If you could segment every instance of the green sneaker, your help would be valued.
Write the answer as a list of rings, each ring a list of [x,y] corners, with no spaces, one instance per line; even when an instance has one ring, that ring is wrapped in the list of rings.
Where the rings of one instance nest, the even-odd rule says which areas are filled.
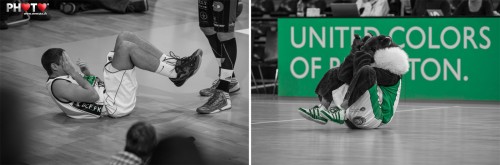
[[[342,109],[337,106],[333,106],[328,109],[322,109],[320,110],[320,114],[321,116],[330,120],[336,123],[340,124],[344,124],[345,120],[345,110]]]
[[[315,106],[309,109],[301,108],[298,109],[298,111],[300,115],[308,120],[315,122],[322,125],[326,124],[328,120],[320,115],[320,109],[326,109],[322,106],[315,105]]]

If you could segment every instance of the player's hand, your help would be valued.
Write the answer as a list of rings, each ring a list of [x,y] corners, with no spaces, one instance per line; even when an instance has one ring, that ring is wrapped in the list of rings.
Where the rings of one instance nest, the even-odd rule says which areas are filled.
[[[90,76],[91,74],[86,63],[87,62],[85,62],[80,59],[78,59],[76,64],[79,66],[81,72],[85,75]]]
[[[65,53],[63,53],[62,60],[62,67],[64,72],[71,75],[77,73],[74,67],[74,65],[71,61],[70,57]]]

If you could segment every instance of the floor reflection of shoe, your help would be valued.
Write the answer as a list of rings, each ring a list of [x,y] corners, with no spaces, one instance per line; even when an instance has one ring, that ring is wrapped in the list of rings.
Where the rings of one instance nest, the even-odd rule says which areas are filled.
[[[198,108],[197,109],[196,111],[201,114],[205,114],[216,113],[222,111],[231,109],[231,102],[230,97],[228,93],[221,90],[215,89],[214,93],[213,94],[208,100],[205,104]]]
[[[199,92],[201,96],[206,96],[204,97],[212,96],[217,87],[219,83],[220,79],[218,79],[213,82],[211,87],[200,90],[200,92]],[[239,83],[236,78],[232,78],[230,82],[229,89],[230,87],[229,92],[231,94],[237,92],[240,90],[240,86]]]
[[[181,58],[170,52],[171,57],[166,59],[167,60],[174,59],[176,60],[175,64],[171,63],[175,66],[175,70],[177,74],[177,78],[170,78],[171,81],[178,87],[182,86],[186,81],[189,78],[195,74],[199,68],[202,58],[202,51],[201,49],[197,49],[191,56]],[[165,61],[169,63],[171,62]]]
[[[301,108],[298,109],[298,111],[300,115],[308,120],[315,122],[319,124],[326,124],[328,120],[320,115],[320,110],[322,109],[326,109],[322,106],[316,105],[315,106],[309,109]]]

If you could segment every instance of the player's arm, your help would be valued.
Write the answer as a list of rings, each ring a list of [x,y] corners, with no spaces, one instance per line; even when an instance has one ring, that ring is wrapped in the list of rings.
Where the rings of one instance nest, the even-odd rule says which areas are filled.
[[[57,98],[69,101],[82,102],[94,102],[98,100],[99,96],[96,90],[76,71],[71,63],[67,54],[63,54],[63,59],[62,63],[64,71],[72,77],[78,84],[78,85],[65,81],[56,80],[53,85],[52,90]]]
[[[79,59],[78,59],[76,64],[78,65],[82,73],[87,76],[94,76],[89,70],[87,64],[83,61]]]

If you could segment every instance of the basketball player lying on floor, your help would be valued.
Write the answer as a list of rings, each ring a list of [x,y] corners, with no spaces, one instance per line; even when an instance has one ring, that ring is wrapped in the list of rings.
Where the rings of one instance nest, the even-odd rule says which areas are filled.
[[[104,67],[103,81],[91,74],[88,69],[85,63],[78,61],[79,68],[83,74],[77,72],[68,54],[62,48],[52,48],[47,50],[43,55],[41,59],[42,65],[49,75],[46,85],[51,97],[61,110],[71,118],[84,119],[98,118],[104,116],[109,116],[114,118],[126,116],[131,113],[135,106],[136,102],[136,91],[138,86],[136,78],[135,67],[160,74],[169,78],[177,86],[182,86],[186,80],[196,73],[200,65],[201,61],[202,52],[199,48],[190,56],[181,58],[177,56],[172,52],[165,54],[151,44],[132,33],[128,32],[123,32],[117,36],[114,50],[107,55],[107,62]]]
[[[390,122],[398,105],[401,87],[401,77],[409,70],[408,55],[388,37],[382,35],[373,37],[369,34],[362,39],[356,34],[350,54],[346,57],[344,62],[338,67],[330,69],[323,77],[317,86],[315,91],[318,96],[321,103],[309,109],[299,108],[299,113],[305,118],[320,124],[326,124],[328,120],[341,124],[345,122],[348,127],[354,129],[358,128],[363,129],[376,128]],[[332,100],[334,104],[330,107]]]

